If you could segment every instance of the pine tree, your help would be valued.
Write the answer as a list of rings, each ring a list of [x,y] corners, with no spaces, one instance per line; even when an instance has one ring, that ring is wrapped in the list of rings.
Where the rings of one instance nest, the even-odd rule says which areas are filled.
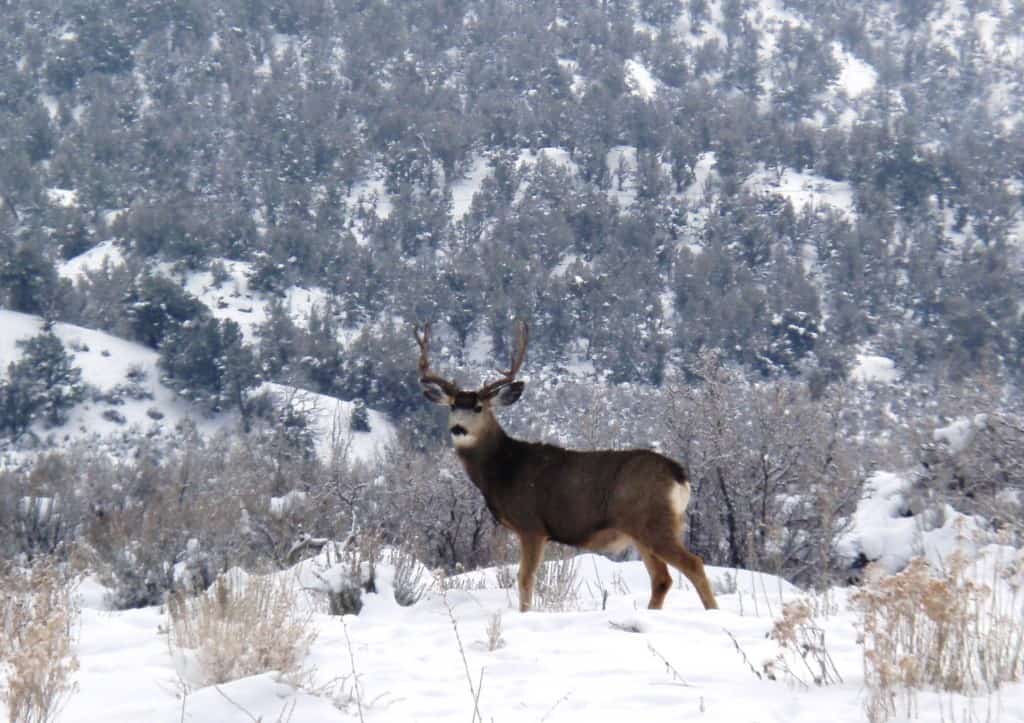
[[[68,410],[84,397],[84,387],[81,380],[81,370],[73,365],[73,358],[65,350],[60,340],[47,324],[42,333],[18,344],[24,349],[21,359],[9,366],[8,377],[3,390],[3,402],[4,426],[9,434],[16,438],[27,429],[31,422],[40,417],[50,426],[58,426],[66,421]]]
[[[60,284],[54,265],[41,253],[37,243],[25,243],[16,249],[12,257],[0,263],[0,300],[14,310],[32,314],[42,314],[54,306]]]

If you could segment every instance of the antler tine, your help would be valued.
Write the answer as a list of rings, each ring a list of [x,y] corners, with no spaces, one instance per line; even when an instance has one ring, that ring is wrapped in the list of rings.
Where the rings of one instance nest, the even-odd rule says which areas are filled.
[[[413,330],[414,336],[420,349],[420,354],[418,365],[421,381],[434,383],[441,387],[448,394],[453,396],[458,390],[455,384],[431,371],[429,360],[429,338],[431,325],[428,321],[423,327],[423,331],[421,334],[417,325]]]
[[[527,322],[520,320],[517,340],[516,349],[512,358],[510,369],[506,371],[499,370],[504,376],[514,380],[525,359],[529,332]]]
[[[484,386],[479,392],[484,395],[491,395],[499,389],[513,382],[525,359],[529,333],[529,327],[525,321],[520,320],[516,346],[511,359],[510,368],[506,370],[497,370],[502,378]]]

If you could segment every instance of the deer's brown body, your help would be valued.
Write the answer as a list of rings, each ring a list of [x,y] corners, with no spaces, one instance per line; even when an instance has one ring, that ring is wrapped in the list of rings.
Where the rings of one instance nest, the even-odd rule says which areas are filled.
[[[519,345],[510,370],[498,381],[473,392],[460,390],[453,384],[431,373],[427,357],[428,331],[417,337],[421,347],[420,372],[425,395],[433,402],[450,406],[449,427],[459,460],[496,519],[518,536],[522,547],[519,574],[520,610],[530,609],[535,577],[547,540],[592,550],[619,550],[635,544],[651,576],[652,590],[649,607],[660,608],[672,583],[667,563],[679,569],[694,585],[706,609],[718,607],[699,558],[685,549],[680,540],[691,487],[681,464],[650,450],[578,451],[547,444],[522,441],[506,435],[494,415],[493,408],[516,402],[524,384],[513,380],[525,356],[527,328],[522,325]]]

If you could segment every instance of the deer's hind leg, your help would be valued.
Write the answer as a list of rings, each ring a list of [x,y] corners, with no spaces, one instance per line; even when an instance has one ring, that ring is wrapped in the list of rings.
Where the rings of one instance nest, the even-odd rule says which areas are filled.
[[[649,574],[651,582],[651,594],[648,609],[661,609],[667,594],[673,582],[666,563],[658,557],[647,547],[638,545],[638,550]]]
[[[705,609],[717,609],[718,605],[704,569],[703,561],[701,557],[687,550],[678,540],[672,538],[657,544],[654,548],[655,555],[680,570],[695,587]]]

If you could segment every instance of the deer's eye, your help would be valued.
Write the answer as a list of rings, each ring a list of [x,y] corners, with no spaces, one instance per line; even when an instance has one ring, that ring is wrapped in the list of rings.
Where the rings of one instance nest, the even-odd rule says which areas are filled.
[[[474,413],[478,413],[482,412],[483,407],[479,404],[477,404],[474,408]]]

